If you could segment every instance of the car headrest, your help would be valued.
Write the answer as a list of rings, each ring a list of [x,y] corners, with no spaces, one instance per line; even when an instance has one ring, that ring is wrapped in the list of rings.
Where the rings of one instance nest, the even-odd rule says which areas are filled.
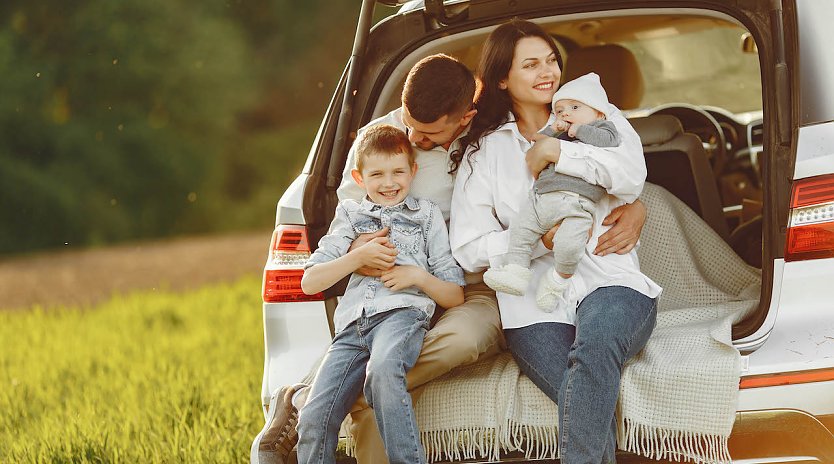
[[[610,102],[620,109],[625,110],[637,108],[642,100],[644,88],[642,75],[634,55],[623,46],[611,44],[581,48],[570,51],[565,64],[562,77],[564,83],[590,72],[596,72],[600,77],[601,83],[607,93]]]
[[[661,145],[671,140],[683,132],[682,126],[679,120],[675,116],[659,114],[645,117],[633,118],[629,120],[635,130],[640,136],[643,146]]]

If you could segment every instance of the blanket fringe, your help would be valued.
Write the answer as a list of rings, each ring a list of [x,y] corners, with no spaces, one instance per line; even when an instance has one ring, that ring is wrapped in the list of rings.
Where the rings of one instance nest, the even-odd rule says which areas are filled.
[[[422,431],[420,435],[429,463],[443,460],[482,459],[498,461],[502,452],[523,451],[526,459],[559,459],[557,426],[534,426],[508,421],[497,429],[489,427],[473,427],[462,429]],[[714,464],[731,464],[731,458],[728,451],[728,436],[704,434],[659,428],[641,424],[629,419],[621,418],[617,441],[620,448],[651,459]],[[348,434],[346,442],[346,454],[355,458],[355,439]]]
[[[731,464],[731,459],[728,447],[728,436],[713,434],[705,434],[688,431],[672,430],[649,426],[621,417],[618,429],[618,444],[621,449],[641,455],[648,458],[657,460],[664,459],[678,462],[687,461],[698,463],[723,464]]]
[[[556,426],[533,426],[508,421],[497,429],[490,427],[472,427],[463,429],[420,431],[421,441],[425,450],[428,463],[444,460],[455,461],[465,459],[485,459],[498,462],[501,452],[524,451],[526,459],[558,459],[558,430]],[[349,434],[346,438],[346,455],[355,457],[356,441]]]

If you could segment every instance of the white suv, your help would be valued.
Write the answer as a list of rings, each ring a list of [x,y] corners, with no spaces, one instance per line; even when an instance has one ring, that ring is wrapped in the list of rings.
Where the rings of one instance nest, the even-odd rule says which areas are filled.
[[[834,151],[834,4],[820,0],[597,0],[490,0],[405,2],[398,12],[370,28],[374,1],[364,0],[352,55],[308,155],[305,167],[278,202],[275,227],[264,272],[263,301],[265,360],[261,399],[265,410],[279,387],[310,379],[333,334],[333,313],[345,282],[321,294],[305,296],[300,285],[304,262],[327,229],[337,202],[336,194],[350,144],[358,128],[398,106],[404,74],[421,58],[440,51],[452,55],[473,68],[484,38],[495,25],[517,16],[535,20],[555,37],[569,66],[574,66],[600,47],[617,46],[633,53],[639,68],[636,80],[616,76],[626,83],[625,95],[643,95],[632,104],[620,103],[644,140],[649,182],[665,187],[693,210],[762,277],[756,306],[732,327],[732,344],[742,357],[737,413],[729,448],[736,463],[834,462]],[[666,115],[666,130],[640,117]],[[259,462],[258,436],[252,446],[252,463]],[[513,460],[519,453],[501,453],[501,459]],[[651,248],[644,231],[642,248]],[[628,463],[644,459],[630,454]]]

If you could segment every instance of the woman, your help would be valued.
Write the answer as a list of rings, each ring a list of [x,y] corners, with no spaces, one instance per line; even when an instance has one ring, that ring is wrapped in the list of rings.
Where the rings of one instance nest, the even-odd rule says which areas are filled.
[[[528,289],[526,296],[497,295],[507,344],[522,371],[559,406],[559,445],[563,464],[614,462],[616,421],[614,415],[623,364],[643,348],[654,326],[659,287],[640,272],[632,246],[626,254],[594,254],[593,250],[606,228],[602,222],[616,208],[637,199],[646,176],[640,139],[620,111],[612,106],[609,113],[623,141],[617,148],[601,148],[553,139],[532,149],[531,140],[538,131],[555,120],[549,108],[560,79],[559,53],[551,37],[535,23],[515,19],[494,29],[485,43],[478,72],[482,87],[476,104],[477,114],[464,141],[465,155],[455,159],[459,168],[452,202],[451,239],[454,256],[467,271],[480,271],[492,265],[500,265],[508,243],[508,228],[531,189],[534,178],[550,162],[556,163],[557,171],[584,178],[607,189],[609,195],[596,204],[594,232],[570,284],[580,303],[576,309],[562,306],[551,312],[540,311],[535,302],[535,289]],[[546,236],[533,255],[532,270],[535,276],[552,269],[551,243]]]

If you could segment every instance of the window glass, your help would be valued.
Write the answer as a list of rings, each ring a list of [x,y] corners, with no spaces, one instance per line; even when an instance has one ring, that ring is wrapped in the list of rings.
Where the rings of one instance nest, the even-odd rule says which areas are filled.
[[[762,93],[758,55],[754,53],[743,53],[740,40],[745,29],[733,27],[719,27],[711,29],[682,33],[673,28],[648,31],[636,40],[619,43],[633,52],[643,73],[645,92],[641,107],[649,108],[664,103],[677,102],[721,107],[735,113],[762,110]]]

